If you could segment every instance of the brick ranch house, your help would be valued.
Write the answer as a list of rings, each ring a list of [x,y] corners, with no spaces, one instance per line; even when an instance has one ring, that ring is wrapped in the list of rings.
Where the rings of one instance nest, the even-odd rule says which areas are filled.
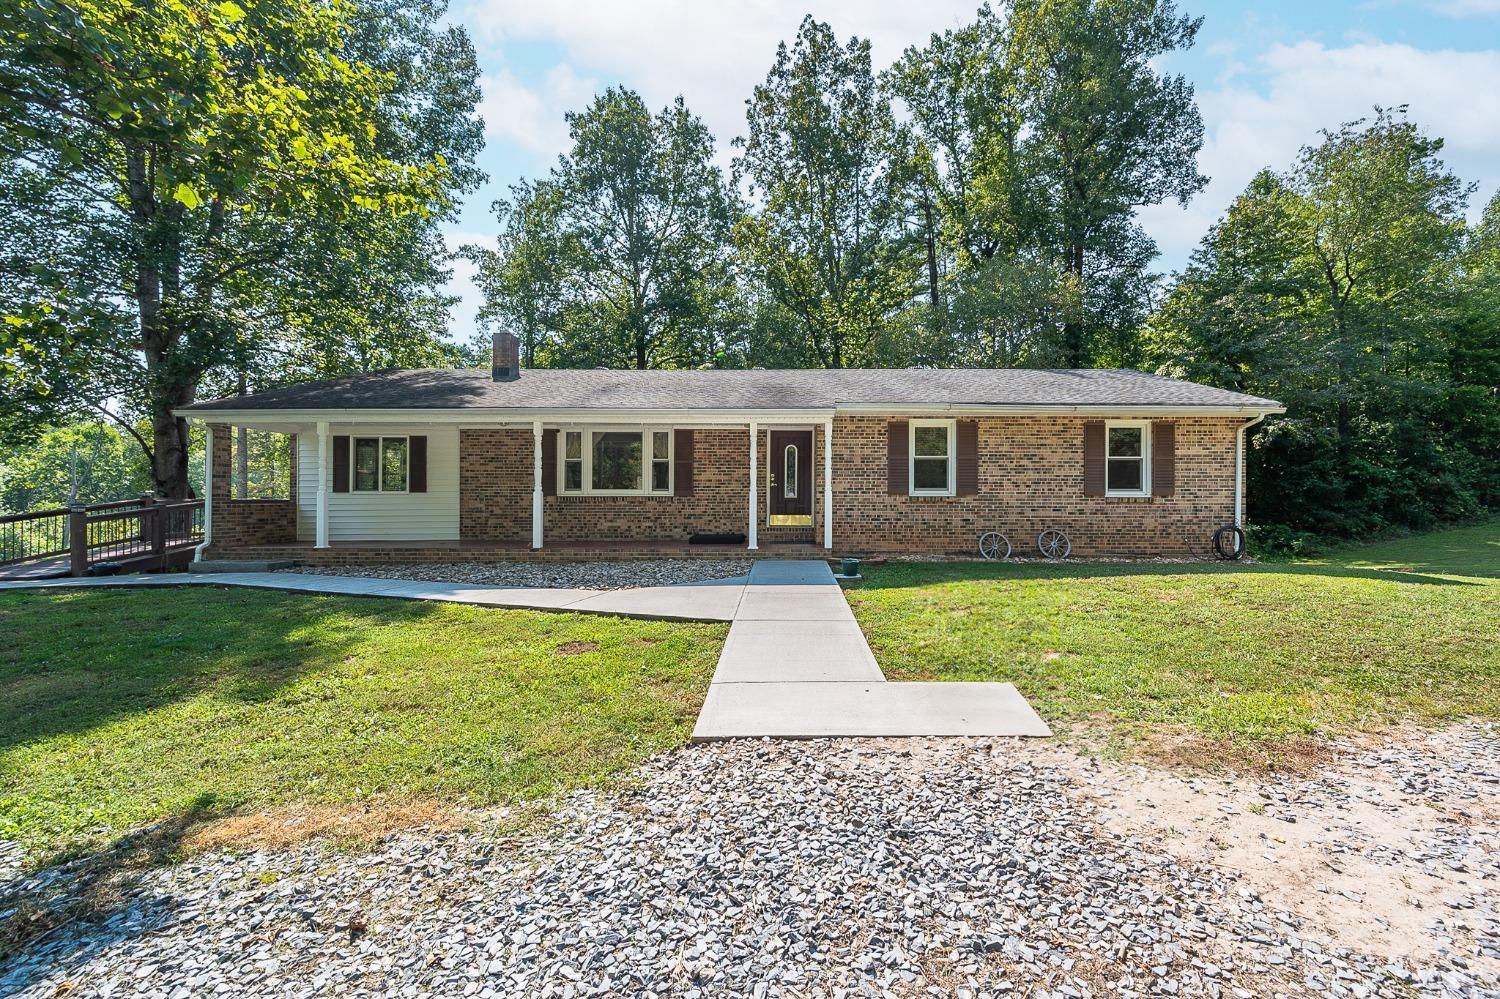
[[[191,405],[179,412],[210,430],[207,558],[290,557],[312,565],[408,559],[579,557],[756,552],[761,555],[974,554],[979,533],[999,529],[1026,555],[1044,528],[1067,531],[1076,556],[1205,553],[1214,530],[1243,518],[1244,430],[1283,408],[1275,401],[1139,372],[1119,370],[736,370],[656,371],[520,369],[514,338],[498,335],[491,371],[423,369],[371,373]],[[295,436],[285,499],[232,499],[229,472],[234,426]]]

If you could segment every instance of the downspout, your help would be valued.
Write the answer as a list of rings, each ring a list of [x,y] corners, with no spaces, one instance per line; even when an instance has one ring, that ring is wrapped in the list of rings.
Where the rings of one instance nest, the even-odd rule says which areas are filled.
[[[213,487],[213,456],[214,446],[212,425],[205,422],[205,463],[203,541],[194,548],[193,563],[202,563],[204,551],[212,542]]]
[[[1246,431],[1264,420],[1267,414],[1262,413],[1240,425],[1237,431],[1233,522],[1235,526],[1243,530],[1244,467]]]

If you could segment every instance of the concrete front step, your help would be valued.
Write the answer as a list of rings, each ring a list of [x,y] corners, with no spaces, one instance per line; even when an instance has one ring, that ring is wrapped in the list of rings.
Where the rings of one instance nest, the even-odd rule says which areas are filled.
[[[287,559],[234,560],[226,559],[208,559],[208,560],[187,563],[187,571],[199,573],[232,573],[265,572],[291,568],[295,565],[293,560]]]
[[[904,683],[839,681],[829,682],[787,682],[735,683],[713,682],[691,738],[696,742],[747,737],[800,738],[956,736],[999,737],[1050,737],[1051,731],[1011,683],[957,682]]]

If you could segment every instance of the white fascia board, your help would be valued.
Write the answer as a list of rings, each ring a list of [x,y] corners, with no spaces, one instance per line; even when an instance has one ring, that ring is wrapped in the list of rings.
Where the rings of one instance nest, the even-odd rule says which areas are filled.
[[[339,409],[304,409],[191,411],[180,414],[195,424],[222,423],[247,427],[286,428],[326,421],[333,423],[383,423],[448,425],[457,424],[472,427],[527,427],[537,419],[549,424],[569,424],[578,426],[664,424],[685,427],[708,427],[745,424],[752,421],[775,425],[820,423],[838,413],[871,413],[920,416],[999,415],[1034,416],[1061,415],[1127,415],[1146,418],[1172,416],[1255,416],[1285,413],[1285,407],[1184,405],[1172,406],[1100,405],[1020,405],[841,403],[830,409],[705,410],[701,409],[640,410],[636,409],[393,409],[371,410]]]
[[[973,416],[994,415],[1036,416],[1057,415],[1126,415],[1139,418],[1166,416],[1253,416],[1285,413],[1285,407],[1184,405],[1170,406],[1151,406],[1120,404],[1104,405],[1080,405],[928,404],[839,403],[835,409],[841,413],[870,413],[919,416],[936,414],[946,416],[969,415]]]
[[[334,423],[458,424],[475,427],[530,426],[536,419],[551,424],[571,423],[579,425],[667,423],[676,426],[715,426],[744,424],[751,421],[801,422],[806,423],[819,422],[832,416],[834,411],[828,409],[714,410],[692,409],[651,410],[627,409],[465,409],[384,409],[380,410],[328,409],[317,410],[305,409],[189,411],[180,414],[191,422],[253,426],[276,424],[302,424],[323,421]]]

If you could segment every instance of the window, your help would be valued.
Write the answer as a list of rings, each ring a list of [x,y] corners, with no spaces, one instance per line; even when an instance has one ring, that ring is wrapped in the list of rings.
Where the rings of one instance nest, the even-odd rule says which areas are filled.
[[[672,490],[672,432],[659,430],[567,430],[562,432],[562,451],[559,471],[561,492],[572,494],[670,494]]]
[[[951,420],[912,420],[910,426],[910,495],[926,495],[947,496],[954,495],[954,482],[955,422]]]
[[[796,498],[798,494],[797,472],[798,466],[798,448],[794,445],[787,445],[784,451],[783,488],[783,494],[785,498]]]
[[[409,476],[408,438],[404,437],[355,437],[353,441],[352,492],[407,492]]]
[[[1144,496],[1149,494],[1149,451],[1150,445],[1149,422],[1108,422],[1106,426],[1106,496]]]
[[[567,492],[581,492],[584,487],[582,431],[568,431],[563,434],[564,442],[562,491]]]
[[[668,492],[671,486],[671,434],[666,431],[652,431],[652,468],[651,491],[656,492]]]

